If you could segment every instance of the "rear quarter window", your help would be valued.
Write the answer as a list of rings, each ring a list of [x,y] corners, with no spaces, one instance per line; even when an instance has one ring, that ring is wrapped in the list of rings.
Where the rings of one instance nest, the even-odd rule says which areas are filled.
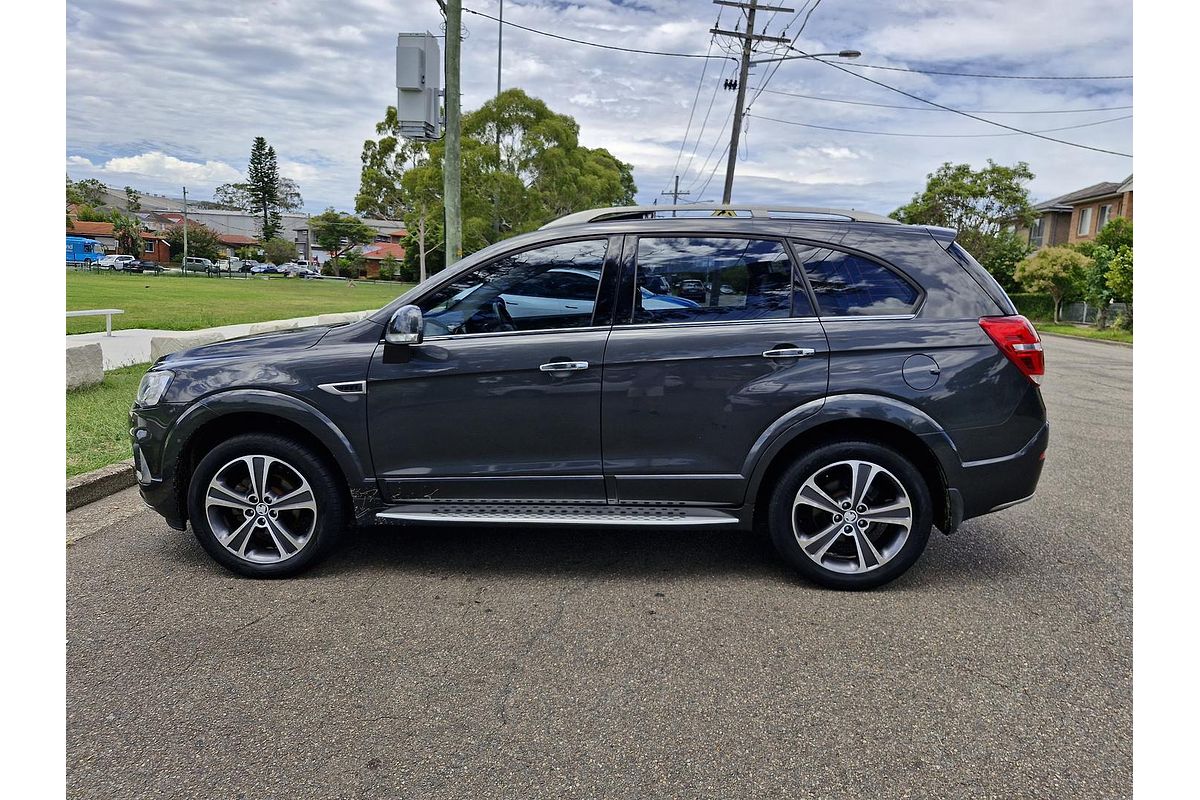
[[[810,284],[817,303],[818,314],[822,316],[871,316],[904,315],[915,313],[921,299],[921,292],[915,285],[892,269],[865,257],[832,249],[798,245],[798,257]]]

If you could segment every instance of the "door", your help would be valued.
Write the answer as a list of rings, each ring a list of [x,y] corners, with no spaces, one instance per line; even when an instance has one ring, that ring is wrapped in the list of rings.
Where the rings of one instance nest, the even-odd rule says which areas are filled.
[[[596,238],[543,245],[498,257],[434,289],[418,302],[425,318],[424,341],[419,345],[378,345],[368,376],[368,420],[375,471],[388,500],[551,500],[604,503],[606,497],[601,467],[600,416],[601,369],[610,320],[595,318],[602,283],[615,279],[616,261],[607,264],[608,239]]]
[[[749,466],[747,457],[767,431],[783,418],[798,419],[818,410],[828,387],[828,347],[821,325],[813,313],[810,297],[786,243],[777,240],[705,235],[684,237],[646,236],[630,241],[623,259],[617,312],[605,359],[602,421],[605,472],[618,501],[682,501],[714,505],[741,505]]]

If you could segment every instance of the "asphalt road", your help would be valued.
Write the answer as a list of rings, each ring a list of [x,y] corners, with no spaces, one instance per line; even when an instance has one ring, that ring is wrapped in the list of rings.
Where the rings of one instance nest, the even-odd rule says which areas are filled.
[[[209,561],[191,536],[170,531],[127,492],[69,515],[68,580],[67,766],[71,797],[370,798],[758,797],[1113,798],[1131,794],[1131,348],[1054,338],[1047,340],[1049,374],[1043,388],[1052,419],[1052,442],[1039,493],[1032,502],[968,523],[952,538],[935,533],[917,567],[883,591],[854,594],[821,590],[796,579],[757,536],[720,533],[442,529],[367,531],[301,580],[262,582],[234,578]]]

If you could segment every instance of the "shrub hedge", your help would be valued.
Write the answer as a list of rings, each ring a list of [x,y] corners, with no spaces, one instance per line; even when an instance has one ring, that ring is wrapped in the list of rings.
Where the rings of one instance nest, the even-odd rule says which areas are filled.
[[[1040,321],[1049,321],[1054,319],[1054,300],[1049,294],[1035,293],[1010,293],[1010,297],[1020,313],[1031,320]]]

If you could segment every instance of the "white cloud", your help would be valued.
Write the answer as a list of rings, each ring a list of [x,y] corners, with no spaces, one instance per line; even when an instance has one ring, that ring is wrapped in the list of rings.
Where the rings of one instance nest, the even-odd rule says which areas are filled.
[[[67,9],[67,163],[73,177],[114,177],[149,191],[175,192],[185,182],[200,189],[235,179],[245,168],[253,137],[263,135],[278,153],[282,174],[297,180],[309,208],[353,207],[363,143],[394,98],[394,50],[397,31],[442,30],[436,4],[356,0],[207,1],[202,7],[137,0],[73,0]],[[796,127],[753,118],[753,113],[825,126],[909,133],[993,133],[997,129],[940,111],[907,111],[764,94],[755,102],[746,139],[750,157],[739,164],[734,199],[858,207],[887,212],[907,200],[941,162],[1028,161],[1037,176],[1032,188],[1039,199],[1130,173],[1130,160],[1023,137],[935,139],[863,135]],[[641,201],[649,202],[671,183],[680,151],[681,184],[693,200],[719,198],[731,95],[718,86],[730,62],[710,61],[686,144],[682,142],[703,64],[700,60],[632,54],[587,47],[512,28],[505,30],[503,85],[520,87],[578,121],[583,145],[606,148],[634,166]],[[1132,43],[1129,0],[1080,0],[1066,5],[1034,0],[928,0],[900,4],[873,0],[839,0],[818,6],[799,44],[812,53],[852,47],[864,51],[860,63],[1008,73],[1128,74]],[[568,37],[635,48],[704,53],[718,8],[696,0],[618,3],[601,0],[509,0],[506,20]],[[862,70],[863,74],[954,107],[991,110],[1059,109],[1132,104],[1131,82],[1001,81]],[[822,64],[788,61],[771,78],[771,89],[836,99],[900,105],[920,104]],[[463,105],[467,111],[494,96],[496,75],[496,22],[464,14]],[[1131,127],[1126,121],[1052,134],[1073,141],[1130,152]],[[1097,121],[1127,112],[994,117],[1027,130]],[[497,0],[473,0],[469,7],[495,15]],[[791,14],[769,18],[769,34],[778,34]],[[723,7],[721,27],[733,27],[738,12]],[[163,30],[171,31],[171,47],[160,46]],[[751,80],[756,87],[766,71],[758,69]]]
[[[238,181],[242,176],[238,170],[226,163],[210,160],[202,163],[188,161],[157,151],[137,155],[111,158],[98,167],[89,159],[78,156],[70,156],[67,160],[68,167],[81,168],[86,171],[98,173],[102,176],[135,176],[176,185],[190,184],[196,186],[211,188],[223,183]]]

